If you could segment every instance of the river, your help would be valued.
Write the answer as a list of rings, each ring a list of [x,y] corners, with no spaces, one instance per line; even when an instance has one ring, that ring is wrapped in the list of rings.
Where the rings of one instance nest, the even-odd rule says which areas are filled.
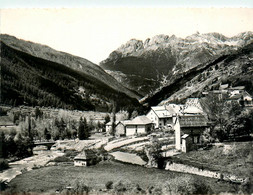
[[[59,151],[43,150],[39,151],[35,151],[33,156],[17,161],[8,164],[11,167],[1,172],[0,173],[0,181],[4,181],[9,182],[17,176],[17,175],[22,174],[23,171],[30,171],[35,166],[44,166],[46,165],[48,161],[52,160],[58,156],[62,156],[64,153]]]

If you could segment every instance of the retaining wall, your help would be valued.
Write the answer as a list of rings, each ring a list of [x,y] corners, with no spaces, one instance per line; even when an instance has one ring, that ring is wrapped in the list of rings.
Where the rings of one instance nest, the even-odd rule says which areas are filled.
[[[237,177],[237,176],[225,173],[226,174],[215,171],[211,171],[206,169],[203,169],[187,165],[173,162],[172,161],[168,161],[166,165],[165,170],[167,170],[179,172],[188,173],[202,176],[207,177],[219,179],[236,183],[242,183],[246,182],[247,178]]]

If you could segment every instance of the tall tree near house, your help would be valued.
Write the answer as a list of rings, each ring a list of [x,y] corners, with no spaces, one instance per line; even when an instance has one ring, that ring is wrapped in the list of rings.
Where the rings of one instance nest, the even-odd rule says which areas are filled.
[[[0,158],[6,158],[7,156],[7,151],[6,148],[7,150],[6,145],[6,141],[4,132],[1,132],[0,137]]]
[[[135,110],[134,110],[131,115],[131,119],[133,119],[138,116],[138,112]]]
[[[41,118],[43,115],[43,113],[37,106],[35,110],[35,115],[36,119],[39,118]]]
[[[114,136],[115,134],[115,129],[116,123],[115,125],[116,117],[116,105],[117,105],[115,101],[113,101],[112,116],[112,124],[111,133],[110,134]]]
[[[105,124],[109,122],[110,122],[110,116],[107,114],[105,117],[105,123],[104,121]]]
[[[151,144],[146,146],[145,147],[145,151],[147,156],[149,160],[148,165],[152,167],[159,167],[160,165],[160,161],[162,157],[162,152],[161,147],[162,149],[161,143],[159,143],[159,141],[155,139],[156,140],[152,140]]]
[[[86,118],[82,118],[81,116],[79,123],[78,134],[78,138],[81,140],[89,139],[87,138],[90,136],[89,132],[89,128],[87,124]]]
[[[46,140],[50,140],[51,139],[51,135],[47,128],[45,128],[44,133],[44,137]]]
[[[227,97],[226,96],[222,96],[219,94],[209,94],[206,99],[205,104],[207,105],[208,109],[208,113],[209,117],[213,123],[214,129],[213,127],[212,135],[214,138],[218,138],[221,142],[225,139],[236,139],[236,137],[241,136],[249,135],[251,130],[251,118],[250,113],[248,113],[244,110],[242,105],[236,101],[227,101]]]
[[[225,121],[227,120],[229,112],[227,107],[226,96],[219,94],[217,94],[209,93],[204,102],[207,106],[209,119],[213,122],[213,128],[212,135],[213,137],[217,137],[218,139],[223,140],[225,135],[224,128],[225,130]]]

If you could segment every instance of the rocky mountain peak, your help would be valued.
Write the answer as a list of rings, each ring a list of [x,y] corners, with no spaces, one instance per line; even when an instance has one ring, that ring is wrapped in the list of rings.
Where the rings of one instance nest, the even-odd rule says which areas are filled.
[[[116,71],[121,78],[124,73],[124,83],[130,88],[134,90],[137,88],[139,90],[144,94],[156,87],[160,85],[160,81],[164,76],[169,78],[171,75],[182,74],[191,69],[197,67],[201,64],[206,63],[213,59],[217,58],[222,55],[227,55],[252,42],[253,40],[253,32],[245,32],[233,37],[229,38],[219,33],[214,32],[202,34],[198,32],[185,38],[179,38],[174,35],[170,36],[162,34],[155,36],[151,38],[147,38],[144,42],[136,39],[132,39],[110,54],[108,58],[100,63],[101,67],[108,71]],[[140,84],[145,78],[146,87],[145,89]],[[151,88],[151,82],[154,83]]]
[[[144,49],[143,41],[135,39],[133,39],[129,40],[126,44],[121,45],[121,47],[120,47],[116,50],[117,52],[122,54],[122,56],[127,56],[131,54],[133,54],[134,55],[137,51],[137,53],[142,50]]]

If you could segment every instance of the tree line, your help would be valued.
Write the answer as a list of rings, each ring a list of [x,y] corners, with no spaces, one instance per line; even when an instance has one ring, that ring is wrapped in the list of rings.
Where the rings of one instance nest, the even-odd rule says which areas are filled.
[[[206,109],[211,123],[211,127],[209,131],[205,132],[207,137],[212,140],[217,140],[221,141],[228,140],[232,140],[249,139],[252,132],[253,134],[253,111],[245,108],[244,104],[242,99],[236,100],[230,100],[226,94],[220,95],[222,94],[217,94],[209,93],[207,97],[204,98],[203,104]]]

